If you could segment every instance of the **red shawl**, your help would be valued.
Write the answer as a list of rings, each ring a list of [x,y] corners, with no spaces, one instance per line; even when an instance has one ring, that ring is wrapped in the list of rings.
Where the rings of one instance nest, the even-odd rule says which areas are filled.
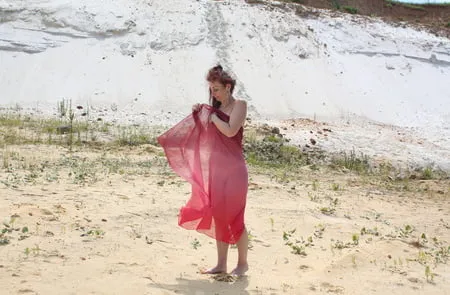
[[[201,105],[200,110],[189,115],[163,134],[158,137],[158,141],[163,148],[169,163],[174,172],[191,184],[192,190],[191,196],[187,203],[181,208],[179,216],[179,225],[185,229],[196,230],[218,240],[233,244],[238,241],[244,229],[244,215],[248,184],[248,176],[242,148],[243,128],[233,137],[228,137],[221,133],[210,120],[210,115],[215,112],[221,120],[228,122],[228,115],[208,105]]]

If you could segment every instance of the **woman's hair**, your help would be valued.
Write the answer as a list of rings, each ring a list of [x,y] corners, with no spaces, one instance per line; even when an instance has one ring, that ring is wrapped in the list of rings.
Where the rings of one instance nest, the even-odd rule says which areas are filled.
[[[231,85],[230,92],[232,94],[236,83],[235,79],[232,78],[227,72],[223,70],[222,66],[219,64],[209,70],[206,79],[209,82],[218,82],[225,86],[229,83]],[[209,89],[209,101],[211,105],[215,108],[219,108],[221,104],[221,102],[215,99],[212,93],[211,89]]]

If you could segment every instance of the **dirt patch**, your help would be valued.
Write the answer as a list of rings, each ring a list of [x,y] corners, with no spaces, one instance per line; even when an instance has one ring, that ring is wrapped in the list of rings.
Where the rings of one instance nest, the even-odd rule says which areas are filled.
[[[402,22],[406,22],[410,24],[424,27],[433,33],[441,36],[450,37],[450,5],[416,5],[396,3],[384,0],[297,0],[295,1],[283,1],[324,9],[339,10],[345,12],[363,15],[380,17],[387,21]]]

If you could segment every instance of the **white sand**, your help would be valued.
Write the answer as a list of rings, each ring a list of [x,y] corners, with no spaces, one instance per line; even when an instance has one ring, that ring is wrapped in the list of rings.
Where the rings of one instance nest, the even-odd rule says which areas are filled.
[[[64,98],[72,100],[74,104],[90,105],[92,117],[101,116],[106,120],[122,123],[157,124],[173,124],[188,113],[193,103],[207,100],[207,85],[204,80],[206,70],[217,62],[221,63],[238,78],[237,96],[249,101],[252,118],[257,121],[308,118],[336,124],[336,139],[330,143],[319,141],[321,147],[336,150],[354,149],[372,155],[382,155],[397,161],[450,168],[450,40],[397,25],[389,25],[378,20],[346,15],[331,18],[325,11],[318,17],[298,17],[292,10],[270,9],[263,5],[250,5],[237,1],[190,1],[182,0],[164,1],[131,1],[114,0],[99,4],[95,1],[3,1],[0,5],[2,20],[0,26],[0,105],[48,115],[56,112],[56,104]],[[379,142],[378,129],[390,133],[390,127],[367,128],[373,122],[401,127],[400,131],[415,139],[418,133],[426,145],[404,145],[388,134]],[[304,144],[301,134],[306,129],[298,127],[288,134],[299,144]]]

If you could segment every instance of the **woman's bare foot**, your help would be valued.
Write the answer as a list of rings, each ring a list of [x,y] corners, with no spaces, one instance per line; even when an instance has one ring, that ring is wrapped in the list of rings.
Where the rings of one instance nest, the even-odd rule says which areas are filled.
[[[231,272],[231,275],[240,276],[244,275],[248,270],[249,268],[247,263],[245,264],[238,264],[236,268]]]
[[[226,267],[219,265],[216,266],[216,267],[205,270],[201,270],[201,273],[204,274],[219,274],[226,273]]]

